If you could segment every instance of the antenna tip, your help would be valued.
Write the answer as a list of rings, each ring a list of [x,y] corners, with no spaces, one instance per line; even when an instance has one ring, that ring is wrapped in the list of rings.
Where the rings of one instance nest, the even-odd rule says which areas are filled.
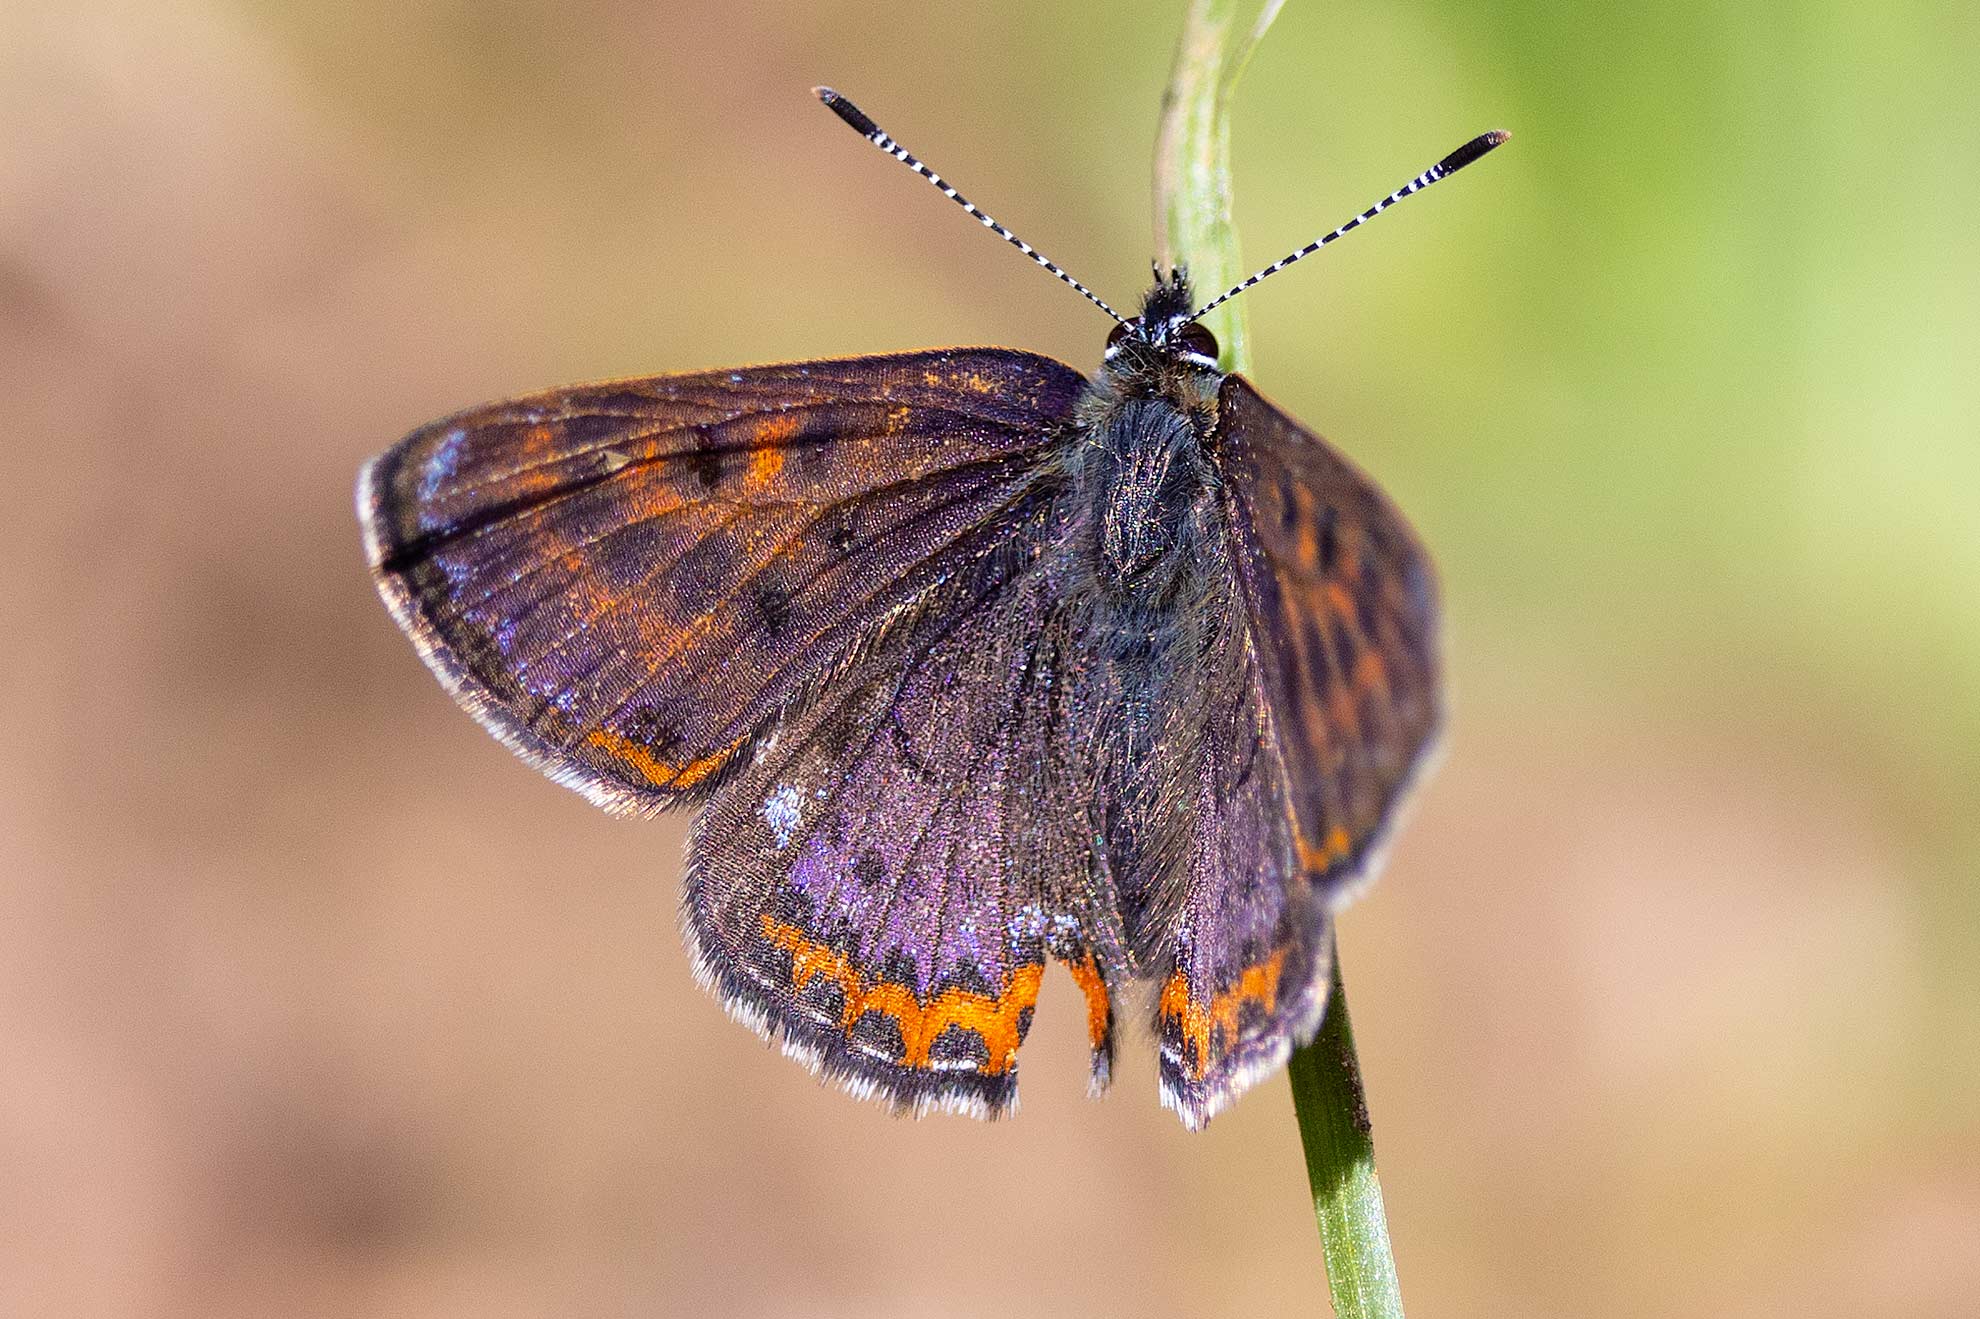
[[[814,95],[845,122],[863,136],[874,137],[879,131],[877,125],[854,104],[833,88],[826,86],[817,86],[812,89]]]
[[[1452,152],[1439,162],[1438,168],[1442,175],[1447,175],[1469,164],[1510,139],[1510,133],[1504,130],[1495,130],[1478,136]]]

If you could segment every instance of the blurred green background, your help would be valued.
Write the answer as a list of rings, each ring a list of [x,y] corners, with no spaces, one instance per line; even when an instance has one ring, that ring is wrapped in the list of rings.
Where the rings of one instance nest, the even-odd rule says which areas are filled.
[[[1105,1103],[1085,1101],[1079,998],[1056,971],[1025,1057],[1024,1112],[1011,1124],[901,1123],[808,1081],[695,990],[673,929],[683,822],[617,823],[526,770],[451,706],[376,605],[349,506],[357,464],[417,423],[471,402],[572,379],[952,343],[1011,343],[1093,367],[1107,324],[823,113],[806,88],[831,80],[983,205],[1119,304],[1147,277],[1150,146],[1179,12],[1173,5],[565,3],[0,3],[0,398],[5,398],[7,733],[0,802],[0,1312],[27,1315],[1242,1315],[1325,1312],[1325,1289],[1285,1085],[1272,1081],[1194,1138],[1155,1106],[1151,1050],[1131,1045]],[[1293,3],[1257,55],[1235,113],[1238,220],[1255,265],[1334,225],[1485,127],[1516,133],[1492,159],[1250,296],[1259,383],[1383,479],[1432,544],[1444,573],[1456,713],[1446,762],[1341,940],[1411,1314],[1968,1316],[1980,1308],[1980,181],[1980,10],[1972,6]]]

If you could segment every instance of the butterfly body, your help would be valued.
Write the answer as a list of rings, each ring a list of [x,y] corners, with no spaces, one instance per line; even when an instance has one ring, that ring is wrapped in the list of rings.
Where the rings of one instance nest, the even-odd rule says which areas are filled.
[[[1358,218],[1199,308],[1181,272],[1169,272],[1130,321],[971,205],[835,92],[818,90],[834,112],[1119,322],[1093,379],[1042,356],[1001,348],[952,349],[586,384],[471,409],[420,428],[360,473],[357,512],[383,601],[450,695],[523,759],[614,812],[695,808],[681,923],[697,975],[736,1016],[818,1072],[904,1111],[1007,1112],[1048,960],[1064,964],[1082,995],[1096,1092],[1110,1079],[1121,1005],[1147,998],[1164,1102],[1197,1128],[1314,1034],[1325,1003],[1334,912],[1366,875],[1439,724],[1437,617],[1431,566],[1403,518],[1365,475],[1218,362],[1200,314],[1491,149],[1505,134],[1479,137]]]
[[[1067,964],[1083,993],[1096,1089],[1111,1075],[1119,991],[1148,983],[1166,1101],[1198,1126],[1314,1030],[1322,1006],[1335,900],[1360,870],[1435,727],[1434,614],[1427,565],[1400,519],[1368,482],[1160,317],[1188,292],[1163,281],[1091,381],[1047,359],[1001,349],[955,350],[581,386],[462,413],[422,429],[365,469],[358,497],[374,574],[393,613],[455,698],[529,761],[615,811],[699,805],[682,920],[698,973],[737,1015],[816,1069],[906,1110],[1007,1111],[1047,960]]]

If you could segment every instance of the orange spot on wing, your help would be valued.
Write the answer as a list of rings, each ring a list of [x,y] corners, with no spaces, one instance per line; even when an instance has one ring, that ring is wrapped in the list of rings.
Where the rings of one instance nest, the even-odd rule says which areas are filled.
[[[795,436],[801,425],[801,417],[790,413],[774,413],[755,420],[749,443],[750,458],[745,477],[746,488],[759,492],[778,476],[786,460],[782,446]]]
[[[752,445],[775,445],[784,443],[794,436],[799,428],[801,419],[798,414],[787,412],[776,412],[760,416],[754,423]]]
[[[1363,691],[1386,695],[1389,689],[1386,665],[1380,653],[1373,649],[1362,650],[1357,660],[1353,677],[1354,686]]]
[[[1311,522],[1302,522],[1299,528],[1296,541],[1296,552],[1302,565],[1310,570],[1318,567],[1320,559],[1318,532]]]
[[[1247,1002],[1257,1002],[1268,1015],[1276,1006],[1279,981],[1288,950],[1282,947],[1264,961],[1245,968],[1234,986],[1214,994],[1206,1005],[1192,998],[1185,973],[1178,969],[1164,984],[1157,1009],[1161,1019],[1175,1021],[1184,1039],[1194,1045],[1195,1075],[1200,1077],[1208,1067],[1213,1029],[1222,1029],[1227,1047],[1237,1038],[1240,1008]]]
[[[1346,734],[1351,738],[1358,734],[1360,727],[1360,711],[1350,687],[1345,684],[1329,686],[1325,698],[1327,716],[1333,728]]]
[[[614,730],[602,728],[591,731],[584,739],[587,744],[630,765],[657,787],[675,790],[691,788],[720,770],[734,755],[747,738],[741,736],[727,747],[708,756],[679,765],[674,765],[658,760],[647,747]]]
[[[955,988],[945,990],[923,1005],[907,986],[885,982],[867,985],[861,974],[842,954],[809,939],[804,932],[765,913],[760,918],[762,934],[774,946],[791,952],[794,987],[801,990],[816,976],[824,975],[841,987],[844,1001],[840,1027],[848,1032],[866,1012],[881,1012],[898,1023],[905,1047],[902,1065],[927,1069],[933,1043],[952,1025],[975,1031],[987,1045],[988,1061],[981,1070],[986,1074],[999,1074],[1012,1067],[1021,1039],[1020,1016],[1036,1003],[1043,972],[1040,963],[1017,968],[1001,994],[994,997]]]
[[[1316,873],[1323,872],[1348,855],[1352,848],[1352,838],[1346,829],[1340,826],[1332,827],[1322,845],[1316,847],[1307,841],[1295,822],[1292,832],[1297,859],[1304,870]]]
[[[924,371],[922,377],[923,383],[931,388],[946,389],[962,389],[979,394],[986,395],[1002,392],[1006,387],[1003,383],[975,371],[957,374],[930,369]]]
[[[1282,512],[1289,512],[1296,528],[1295,551],[1302,566],[1310,572],[1320,567],[1320,516],[1313,494],[1303,486],[1295,486],[1290,489],[1291,508]]]
[[[756,452],[751,460],[746,479],[752,488],[759,489],[769,484],[780,472],[785,460],[783,450],[776,448],[764,448]]]
[[[1094,1050],[1102,1049],[1106,1044],[1111,1022],[1111,1011],[1109,995],[1093,954],[1089,951],[1083,962],[1076,964],[1067,964],[1073,978],[1085,997],[1089,1038]]]

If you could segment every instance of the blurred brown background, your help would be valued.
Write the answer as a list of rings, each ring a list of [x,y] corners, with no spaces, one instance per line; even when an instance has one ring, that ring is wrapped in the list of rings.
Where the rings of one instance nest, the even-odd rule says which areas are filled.
[[[673,928],[682,823],[615,823],[521,766],[451,705],[386,619],[364,574],[349,493],[358,463],[419,422],[469,402],[571,379],[957,342],[1014,343],[1091,367],[1106,324],[825,115],[805,89],[830,79],[988,208],[1118,303],[1146,278],[1148,157],[1177,14],[1168,5],[575,3],[0,0],[0,383],[8,635],[0,792],[0,1312],[24,1315],[1242,1315],[1325,1312],[1325,1290],[1286,1088],[1272,1081],[1194,1138],[1155,1105],[1151,1051],[1133,1045],[1105,1103],[1085,1101],[1079,999],[1056,971],[1024,1061],[1024,1112],[1012,1123],[900,1122],[807,1080],[694,989]],[[1342,939],[1405,1291],[1413,1315],[1952,1316],[1980,1312],[1980,443],[1980,186],[1972,5],[1540,6],[1293,3],[1258,56],[1236,114],[1239,217],[1258,264],[1344,218],[1481,128],[1514,128],[1510,149],[1250,298],[1262,386],[1377,472],[1438,550],[1450,609],[1456,716],[1446,764]]]

